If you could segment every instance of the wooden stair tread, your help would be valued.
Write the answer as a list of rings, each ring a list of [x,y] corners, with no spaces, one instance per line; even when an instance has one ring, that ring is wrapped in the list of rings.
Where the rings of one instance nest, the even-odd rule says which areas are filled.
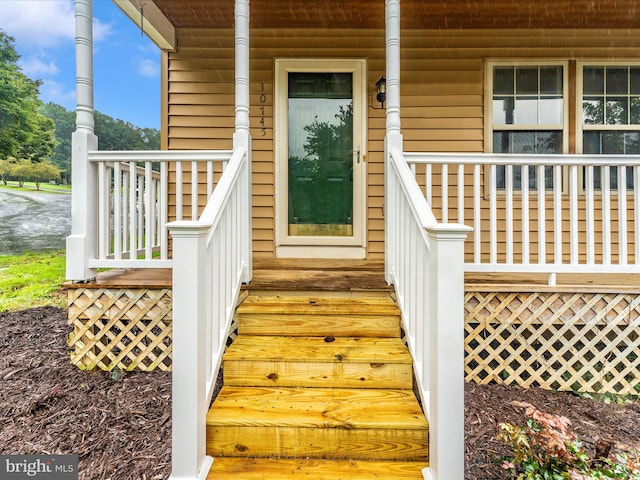
[[[389,296],[371,297],[341,297],[303,296],[248,296],[238,308],[238,313],[241,315],[246,313],[296,315],[314,313],[322,313],[327,315],[358,314],[362,315],[373,314],[378,316],[387,315],[400,315],[399,308]]]
[[[217,457],[206,480],[277,480],[300,479],[325,480],[370,480],[374,478],[381,480],[423,480],[421,471],[429,465],[425,462],[375,461],[305,459],[285,459]]]
[[[399,338],[343,337],[304,337],[258,336],[240,335],[229,348],[225,354],[225,361],[251,360],[256,359],[263,361],[318,362],[342,363],[347,362],[370,363],[396,363],[411,364],[412,360],[407,348]]]
[[[400,429],[425,430],[429,427],[412,390],[339,389],[313,388],[297,388],[237,387],[223,386],[207,417],[207,426],[244,426],[267,426],[309,428],[358,429]]]

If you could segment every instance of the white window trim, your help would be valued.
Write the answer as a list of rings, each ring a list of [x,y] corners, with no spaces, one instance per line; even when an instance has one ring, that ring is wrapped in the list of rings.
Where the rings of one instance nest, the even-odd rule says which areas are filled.
[[[524,60],[502,60],[488,59],[485,64],[485,153],[493,153],[493,135],[494,129],[515,131],[520,130],[562,130],[562,149],[561,154],[568,152],[569,146],[569,60],[530,59]],[[563,66],[563,121],[561,125],[555,124],[548,125],[544,124],[532,125],[493,125],[493,68],[502,66]]]
[[[616,125],[584,125],[584,119],[583,115],[584,83],[583,73],[584,67],[610,66],[635,67],[640,67],[640,62],[638,59],[620,60],[613,61],[609,60],[596,60],[582,61],[576,62],[576,137],[576,154],[584,154],[584,147],[583,143],[584,131],[640,131],[640,124]]]

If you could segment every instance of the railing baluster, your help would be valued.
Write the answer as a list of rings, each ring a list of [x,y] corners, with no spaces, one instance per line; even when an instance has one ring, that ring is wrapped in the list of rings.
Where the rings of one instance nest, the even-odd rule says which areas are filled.
[[[474,221],[474,244],[473,248],[474,252],[474,263],[479,264],[482,260],[482,248],[481,235],[482,231],[481,224],[482,213],[481,206],[481,166],[477,163],[473,168],[473,187],[474,197],[473,201]]]
[[[585,168],[585,204],[586,210],[585,214],[586,220],[586,233],[587,261],[588,265],[595,265],[595,195],[594,191],[595,187],[594,178],[594,165],[587,165]]]
[[[107,179],[110,174],[106,163],[101,163],[98,168],[98,226],[99,230],[98,235],[98,256],[100,259],[104,259],[108,256],[109,234],[109,220],[111,217],[108,207],[109,194],[108,189],[111,184]]]
[[[506,198],[505,209],[505,229],[506,239],[505,264],[513,264],[513,246],[514,242],[513,227],[513,209],[514,211],[513,200],[514,183],[513,174],[513,165],[510,164],[505,167],[505,174],[506,178],[505,185],[505,194]]]
[[[530,233],[529,202],[529,166],[524,164],[521,168],[521,214],[522,218],[521,227],[521,262],[526,265],[530,263],[530,238],[529,240]]]
[[[538,212],[538,264],[542,265],[547,263],[546,254],[546,189],[545,166],[540,164],[537,168],[537,192],[538,200],[537,198]]]
[[[448,210],[449,206],[448,176],[448,164],[445,163],[441,165],[441,187],[442,195],[441,193],[442,210],[441,219],[442,223],[448,223],[449,214]]]
[[[602,228],[603,232],[602,237],[602,246],[603,256],[602,263],[608,266],[611,262],[611,233],[610,229],[611,225],[611,200],[610,177],[610,167],[604,165],[601,169],[602,214]]]
[[[458,208],[457,223],[464,224],[465,218],[465,165],[461,163],[458,166],[457,192],[458,198]]]
[[[168,201],[169,197],[168,184],[168,163],[162,162],[160,168],[160,172],[159,199],[158,206],[159,226],[158,224],[160,241],[160,257],[163,261],[168,259],[168,230],[166,226],[168,222]]]
[[[634,252],[634,262],[636,265],[640,264],[640,167],[634,165],[633,170],[633,194],[634,216],[634,222],[633,226],[634,232],[634,243],[635,247]]]
[[[198,208],[199,210],[198,193],[199,186],[198,177],[198,162],[194,161],[191,164],[191,219],[194,220],[198,218]]]
[[[553,165],[553,187],[554,209],[554,263],[558,264],[562,264],[563,260],[563,245],[562,204],[562,190],[561,167],[558,165]]]
[[[627,236],[627,184],[626,166],[618,166],[618,224],[619,228],[618,237],[618,264],[625,265],[628,263],[627,244],[628,241]]]
[[[182,220],[183,218],[183,180],[183,162],[176,162],[176,186],[176,220]]]
[[[497,264],[497,197],[496,174],[496,167],[494,163],[489,167],[490,203],[489,223],[490,237],[490,264]]]
[[[114,249],[114,257],[118,260],[122,258],[122,245],[121,247],[122,238],[122,187],[123,189],[122,180],[121,162],[116,162],[114,166],[114,185],[113,189],[114,205],[114,232],[113,236],[114,244],[113,251]]]
[[[156,224],[154,212],[154,207],[155,199],[152,172],[152,164],[148,161],[145,165],[144,186],[145,184],[144,219],[144,226],[145,228],[144,237],[145,259],[151,259],[153,255],[152,247],[155,243],[156,234],[155,229]]]
[[[136,225],[137,221],[137,199],[138,195],[137,188],[137,166],[135,162],[129,162],[129,199],[128,203],[129,229],[128,228],[129,237],[128,241],[129,247],[129,259],[136,259],[136,250],[137,244],[136,239],[137,229]]]
[[[579,230],[578,197],[578,167],[572,164],[569,168],[569,198],[570,238],[570,263],[576,266],[579,262]]]

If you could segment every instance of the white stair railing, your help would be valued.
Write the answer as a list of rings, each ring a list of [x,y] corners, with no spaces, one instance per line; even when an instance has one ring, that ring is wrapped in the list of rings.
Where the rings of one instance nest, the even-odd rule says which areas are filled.
[[[424,472],[426,478],[437,480],[455,480],[464,478],[464,274],[463,266],[464,241],[471,228],[457,224],[438,224],[405,161],[402,152],[398,149],[388,152],[387,159],[386,227],[387,231],[387,278],[394,285],[414,363],[416,377],[430,427],[429,438],[430,467]]]
[[[173,347],[172,366],[173,371],[172,410],[172,479],[205,479],[213,459],[205,454],[206,433],[205,428],[206,413],[212,397],[241,285],[250,280],[250,265],[251,259],[250,242],[245,241],[251,235],[250,202],[250,162],[247,148],[237,146],[205,209],[197,220],[183,220],[172,222],[168,226],[173,242]]]

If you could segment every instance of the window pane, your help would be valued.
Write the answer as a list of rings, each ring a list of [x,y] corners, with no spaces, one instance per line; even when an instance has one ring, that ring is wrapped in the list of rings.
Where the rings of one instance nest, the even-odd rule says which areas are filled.
[[[584,94],[591,95],[604,94],[604,67],[585,67],[583,71],[583,84]]]
[[[562,148],[562,131],[541,131],[536,133],[536,146],[535,153],[542,154],[556,154],[561,152]]]
[[[538,125],[538,99],[535,97],[517,97],[515,109],[516,113],[516,119],[515,123],[519,125]]]
[[[583,154],[601,154],[601,145],[600,132],[589,131],[585,131],[583,135]]]
[[[624,125],[628,124],[628,107],[627,103],[628,99],[626,97],[622,98],[618,97],[619,98],[607,98],[606,107],[606,123],[610,125]]]
[[[628,94],[628,69],[625,67],[608,67],[606,71],[606,93],[609,95],[618,95],[622,94],[624,95]]]
[[[535,132],[512,132],[510,142],[511,153],[522,154],[531,154],[536,153]]]
[[[503,95],[513,95],[514,91],[514,67],[494,67],[494,94]]]
[[[625,132],[625,149],[627,154],[640,154],[640,132]]]
[[[516,93],[523,95],[529,94],[538,95],[538,67],[516,67]]]
[[[514,124],[514,101],[513,97],[494,97],[492,108],[493,108],[493,123],[498,125],[503,124]]]
[[[494,131],[493,140],[494,153],[536,154],[556,154],[561,152],[562,146],[562,131]]]
[[[563,92],[563,88],[562,67],[557,66],[553,67],[540,67],[540,94],[557,94],[561,95]]]
[[[540,100],[540,116],[539,120],[540,124],[544,124],[548,125],[555,124],[561,124],[563,121],[563,102],[562,98],[554,97],[542,97]]]
[[[583,123],[589,125],[593,125],[595,124],[600,125],[604,124],[604,100],[602,97],[598,98],[588,97],[583,100]]]
[[[640,124],[640,97],[632,97],[630,100],[630,124]]]
[[[630,68],[630,94],[640,94],[640,68]]]
[[[602,132],[602,154],[624,154],[624,132]]]
[[[494,131],[493,136],[493,153],[510,153],[509,146],[509,133],[501,131]]]

